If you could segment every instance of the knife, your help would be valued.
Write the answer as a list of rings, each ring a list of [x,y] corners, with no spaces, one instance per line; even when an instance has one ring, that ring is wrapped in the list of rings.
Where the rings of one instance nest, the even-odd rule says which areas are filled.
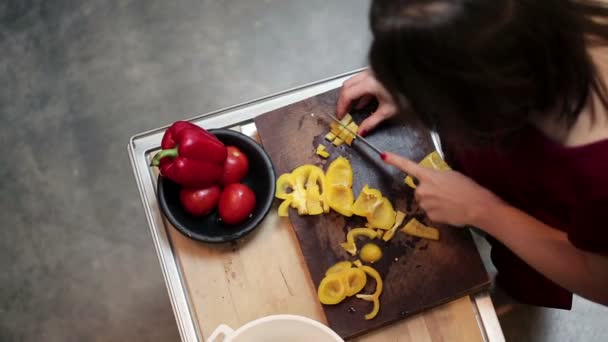
[[[381,155],[383,152],[357,133],[353,131],[350,129],[345,125],[337,118],[333,115],[324,111],[322,111],[323,114],[337,123],[343,128],[347,131],[352,134],[359,140],[362,142],[379,155]]]

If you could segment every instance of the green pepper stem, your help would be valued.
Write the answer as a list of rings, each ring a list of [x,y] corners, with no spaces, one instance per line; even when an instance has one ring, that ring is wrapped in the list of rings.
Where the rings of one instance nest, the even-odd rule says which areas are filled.
[[[178,156],[178,147],[176,146],[175,148],[162,150],[155,155],[152,160],[150,166],[159,166],[160,160],[166,157],[170,157],[174,158]]]

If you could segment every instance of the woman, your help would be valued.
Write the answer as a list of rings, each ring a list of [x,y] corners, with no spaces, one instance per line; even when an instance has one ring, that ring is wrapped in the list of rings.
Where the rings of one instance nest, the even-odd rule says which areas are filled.
[[[484,230],[491,238],[493,261],[498,270],[497,283],[516,299],[526,303],[570,310],[573,292],[604,305],[608,305],[608,94],[604,80],[608,80],[608,54],[605,46],[608,41],[608,9],[600,3],[588,1],[547,0],[374,0],[371,9],[372,46],[370,53],[371,69],[355,76],[344,83],[337,107],[338,116],[343,116],[351,105],[364,106],[374,96],[379,104],[376,111],[360,125],[361,135],[367,134],[382,121],[399,113],[414,115],[430,128],[439,132],[449,161],[457,171],[442,172],[423,168],[409,160],[388,152],[381,157],[386,161],[419,179],[416,198],[431,220],[458,226],[472,225]]]

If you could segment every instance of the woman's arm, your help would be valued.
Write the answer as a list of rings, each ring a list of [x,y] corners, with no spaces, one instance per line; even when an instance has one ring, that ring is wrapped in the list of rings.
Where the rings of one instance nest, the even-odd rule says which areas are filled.
[[[490,202],[486,208],[478,211],[478,216],[472,218],[471,224],[480,227],[505,245],[532,267],[556,283],[573,292],[601,304],[608,305],[608,257],[597,254],[586,252],[573,246],[568,239],[566,234],[545,224],[520,210],[500,202]]]
[[[556,283],[580,295],[608,306],[608,257],[583,251],[570,243],[566,234],[545,224],[520,210],[506,204],[495,195],[469,178],[456,171],[437,171],[425,168],[407,159],[391,153],[385,153],[382,157],[386,162],[419,179],[419,184],[416,190],[416,198],[431,220],[458,226],[472,225],[481,228],[504,244],[528,264]]]

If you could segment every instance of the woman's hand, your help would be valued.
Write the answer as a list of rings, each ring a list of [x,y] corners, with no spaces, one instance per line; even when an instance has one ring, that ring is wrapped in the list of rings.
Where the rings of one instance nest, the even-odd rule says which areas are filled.
[[[342,118],[348,111],[353,101],[359,99],[356,108],[360,109],[364,107],[375,97],[379,104],[375,112],[361,123],[359,127],[359,134],[362,136],[374,129],[379,123],[397,114],[397,107],[391,96],[385,88],[376,80],[371,71],[367,69],[344,82],[338,100],[336,112],[338,118]]]
[[[419,181],[415,194],[418,203],[432,221],[458,226],[472,225],[477,227],[484,214],[491,211],[490,209],[503,203],[498,197],[469,178],[456,171],[439,171],[423,167],[409,159],[387,152],[382,155],[384,161],[402,170]]]

